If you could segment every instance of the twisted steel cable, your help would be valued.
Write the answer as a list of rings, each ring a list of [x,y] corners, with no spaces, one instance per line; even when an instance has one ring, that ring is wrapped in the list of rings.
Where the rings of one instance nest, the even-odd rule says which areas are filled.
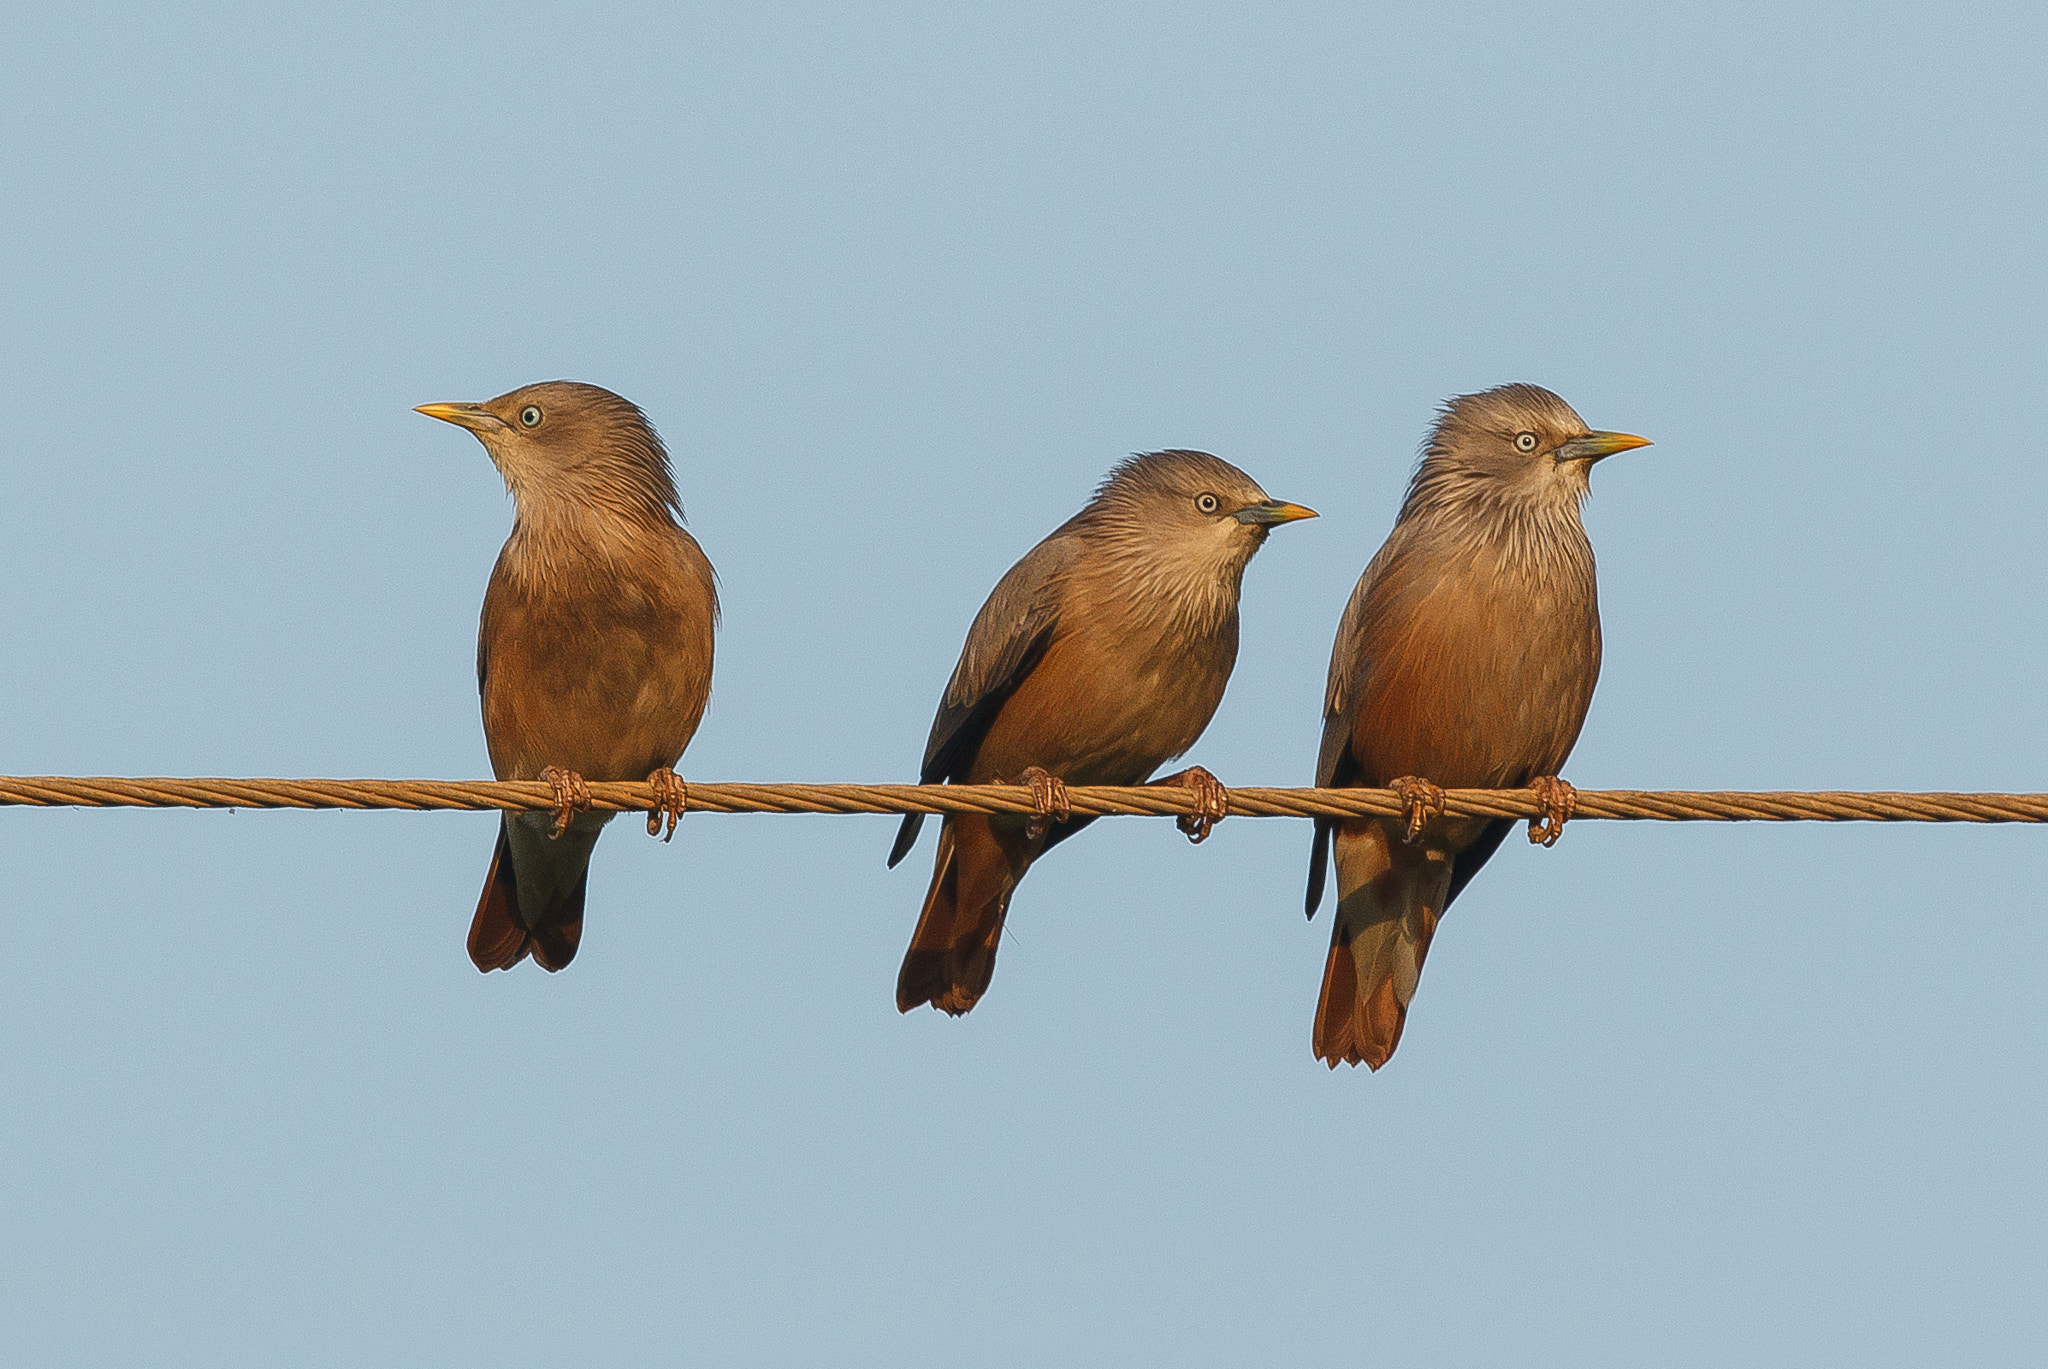
[[[557,805],[553,788],[544,782],[341,779],[187,778],[0,776],[0,806],[469,810],[549,810]],[[1579,790],[1572,820],[2048,823],[2048,793],[2019,793]],[[687,809],[700,812],[870,814],[937,813],[1034,813],[1031,791],[1024,785],[772,784],[689,782]],[[1296,817],[1396,816],[1404,813],[1403,798],[1393,790],[1247,787],[1228,790],[1231,817]],[[1066,792],[1075,815],[1185,816],[1198,813],[1197,795],[1178,787],[1070,786]],[[1444,790],[1447,815],[1536,818],[1545,807],[1533,790]],[[603,811],[646,812],[656,805],[652,785],[636,782],[590,782],[591,807]]]

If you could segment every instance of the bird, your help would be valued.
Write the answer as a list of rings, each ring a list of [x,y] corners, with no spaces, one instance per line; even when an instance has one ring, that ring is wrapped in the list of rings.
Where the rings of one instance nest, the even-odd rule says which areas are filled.
[[[503,812],[491,865],[468,935],[468,952],[478,970],[509,969],[529,955],[550,973],[568,966],[580,946],[590,855],[612,812],[590,812],[586,781],[649,780],[656,792],[650,835],[665,812],[670,836],[687,795],[673,769],[698,728],[709,700],[718,609],[716,573],[684,522],[665,447],[641,408],[595,384],[550,380],[479,403],[434,403],[416,411],[470,430],[489,453],[515,504],[515,521],[489,579],[480,615],[477,670],[486,745],[498,780],[546,780],[555,791],[555,811]]]
[[[1002,577],[975,618],[932,725],[921,768],[921,784],[1028,782],[1038,805],[1038,816],[954,814],[943,819],[931,882],[897,981],[897,1007],[905,1013],[924,1003],[956,1017],[972,1009],[988,988],[1010,899],[1032,862],[1094,820],[1068,816],[1064,784],[1139,784],[1198,740],[1221,701],[1239,649],[1239,591],[1246,566],[1275,526],[1315,516],[1306,506],[1274,500],[1237,467],[1206,452],[1168,450],[1135,455],[1115,466],[1083,509],[1036,545]],[[1155,782],[1194,789],[1199,809],[1181,828],[1198,841],[1227,806],[1226,792],[1208,771],[1196,766]],[[887,863],[894,868],[915,845],[923,817],[911,813],[903,822]]]
[[[1572,791],[1556,777],[1584,726],[1602,654],[1593,551],[1580,519],[1592,465],[1610,455],[1650,444],[1642,436],[1590,429],[1561,397],[1539,385],[1512,384],[1450,399],[1440,410],[1389,537],[1366,567],[1340,620],[1329,667],[1316,785],[1395,788],[1404,798],[1402,818],[1316,819],[1306,898],[1307,915],[1316,915],[1333,847],[1339,898],[1312,1037],[1317,1059],[1381,1068],[1394,1054],[1437,921],[1502,842],[1514,819],[1444,818],[1440,787],[1535,787],[1550,817],[1531,827],[1531,840],[1556,840]]]

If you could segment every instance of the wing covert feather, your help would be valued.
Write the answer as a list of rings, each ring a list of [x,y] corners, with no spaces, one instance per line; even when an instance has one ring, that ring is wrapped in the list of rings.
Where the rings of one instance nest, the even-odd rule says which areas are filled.
[[[1062,529],[1037,545],[1004,575],[980,610],[971,627],[933,723],[921,769],[921,782],[929,783],[954,778],[954,771],[964,769],[1002,704],[1037,664],[1056,632],[1062,574],[1080,552],[1076,539]]]
[[[1357,781],[1358,767],[1349,750],[1354,724],[1352,713],[1356,684],[1363,670],[1364,630],[1377,580],[1398,535],[1389,538],[1362,573],[1341,617],[1333,644],[1326,686],[1323,731],[1319,747],[1315,780],[1316,787],[1341,787]],[[1336,823],[1329,818],[1316,818],[1304,908],[1311,919],[1322,899],[1328,870],[1330,844]]]
[[[1384,546],[1362,573],[1344,610],[1333,644],[1326,685],[1324,731],[1319,750],[1315,785],[1326,788],[1341,783],[1339,772],[1350,741],[1355,686],[1365,663],[1361,659],[1369,601],[1388,550]]]

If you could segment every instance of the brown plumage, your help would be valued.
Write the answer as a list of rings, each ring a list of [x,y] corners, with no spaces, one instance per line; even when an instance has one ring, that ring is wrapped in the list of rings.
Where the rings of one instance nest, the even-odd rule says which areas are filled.
[[[1392,533],[1364,572],[1343,616],[1331,656],[1317,785],[1382,787],[1411,776],[1445,787],[1519,787],[1560,770],[1579,734],[1597,681],[1601,654],[1594,558],[1579,516],[1591,465],[1608,454],[1647,444],[1645,438],[1591,431],[1560,397],[1535,385],[1509,385],[1449,401],[1434,428]],[[1340,900],[1312,1037],[1318,1059],[1381,1067],[1396,1048],[1437,920],[1513,827],[1512,820],[1436,818],[1409,845],[1401,819],[1317,820],[1307,899],[1310,917],[1320,902],[1333,834]]]
[[[1063,782],[1136,785],[1195,743],[1222,698],[1238,649],[1238,597],[1243,570],[1274,525],[1314,515],[1300,506],[1274,501],[1236,467],[1202,452],[1168,451],[1134,457],[1116,468],[1084,509],[1036,546],[1003,577],[975,619],[931,730],[921,772],[921,782],[1016,782],[1033,767]],[[898,978],[897,1004],[905,1012],[924,1002],[956,1016],[971,1009],[988,987],[1009,899],[1033,860],[1092,821],[1088,816],[1048,823],[1036,836],[1026,818],[955,815],[944,819],[931,885]],[[888,862],[893,867],[911,849],[923,820],[907,816]]]
[[[488,451],[516,502],[515,523],[489,580],[479,625],[478,672],[485,735],[494,773],[500,779],[556,778],[565,795],[581,780],[622,781],[667,776],[696,731],[709,697],[717,605],[714,573],[694,538],[681,526],[682,513],[661,440],[636,405],[597,386],[557,381],[529,386],[480,404],[434,404],[419,411],[472,430]],[[565,809],[560,813],[506,813],[468,941],[470,956],[480,970],[507,969],[529,954],[546,970],[559,971],[574,957],[580,940],[589,858],[609,814]]]

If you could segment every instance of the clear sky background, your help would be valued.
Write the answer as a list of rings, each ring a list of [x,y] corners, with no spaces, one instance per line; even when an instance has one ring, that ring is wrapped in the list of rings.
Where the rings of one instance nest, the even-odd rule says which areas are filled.
[[[1201,446],[1325,517],[1277,533],[1248,572],[1238,673],[1194,759],[1234,784],[1309,782],[1329,637],[1445,396],[1523,379],[1657,445],[1601,465],[1586,518],[1600,557],[1608,665],[1568,777],[1583,786],[2048,789],[2042,390],[2048,339],[2048,26],[2039,6],[1352,6],[112,7],[80,3],[0,12],[1,770],[17,773],[484,776],[473,668],[476,611],[511,508],[480,446],[409,409],[568,376],[626,393],[657,421],[726,601],[713,706],[682,770],[698,780],[908,780],[971,615],[998,576],[1130,450]],[[1306,824],[1234,819],[1197,851],[1162,821],[1104,821],[1022,886],[991,994],[968,1019],[895,1012],[892,980],[928,875],[931,846],[886,872],[891,819],[691,816],[668,848],[621,820],[597,850],[583,952],[568,973],[478,976],[462,950],[497,819],[487,815],[0,811],[0,1359],[24,1365],[489,1364],[2020,1363],[2048,1356],[2047,833],[2037,829],[1575,825],[1553,851],[1512,840],[1443,924],[1399,1054],[1382,1074],[1322,1068],[1308,1042],[1329,927],[1300,916]]]

